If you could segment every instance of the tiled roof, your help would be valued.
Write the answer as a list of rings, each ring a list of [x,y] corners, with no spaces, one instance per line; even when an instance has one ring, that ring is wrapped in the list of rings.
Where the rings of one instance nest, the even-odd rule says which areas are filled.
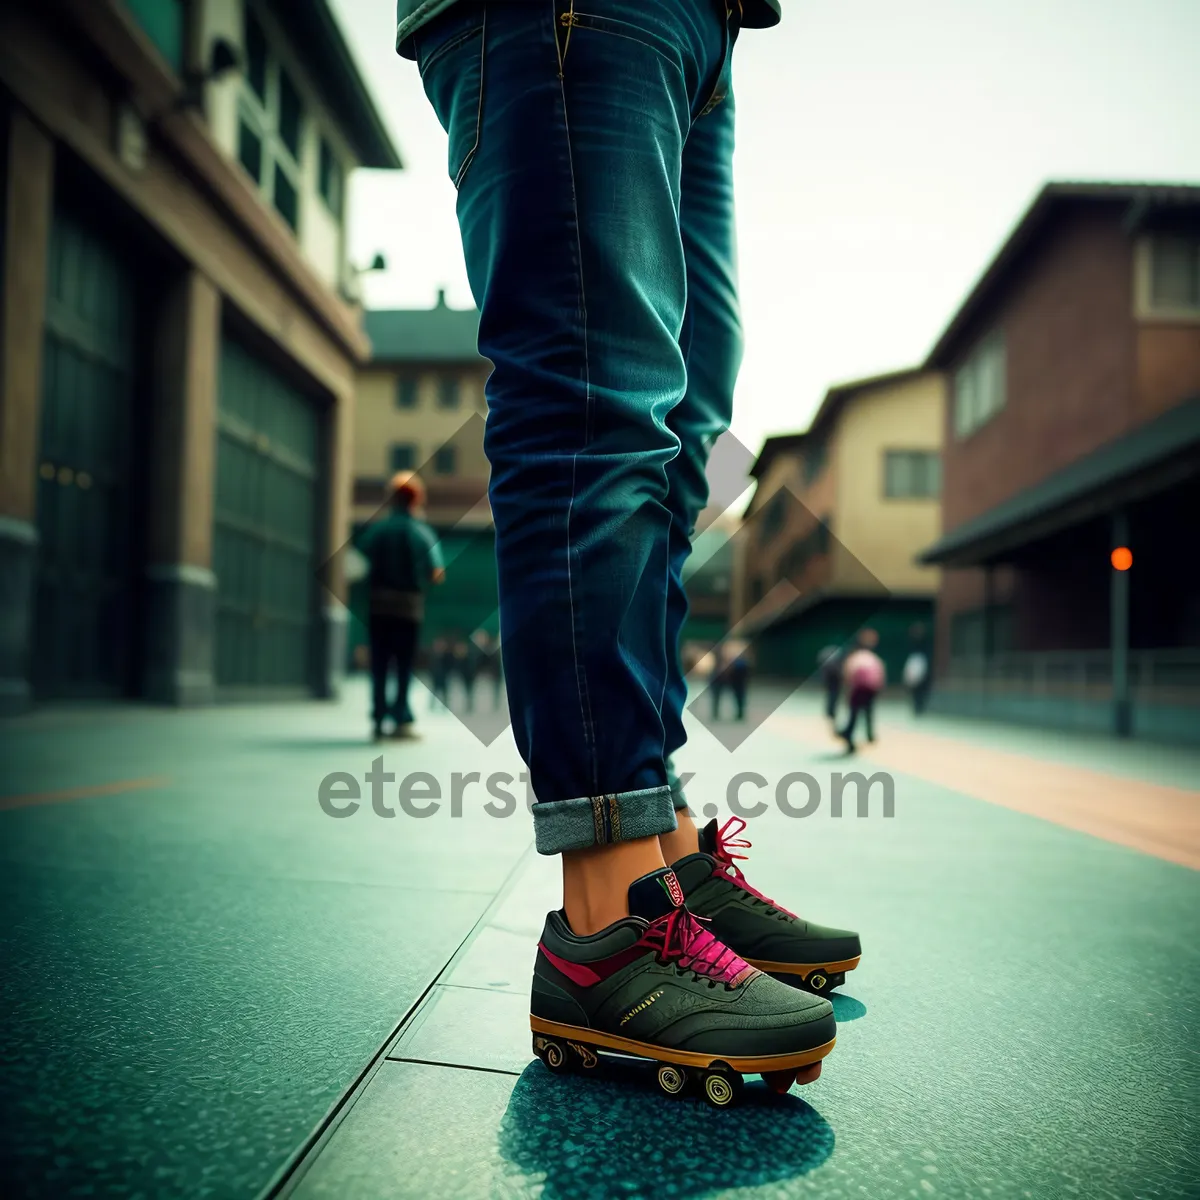
[[[439,303],[431,309],[370,310],[365,313],[365,330],[372,344],[372,363],[447,363],[478,364],[486,362],[477,351],[479,314],[477,309],[454,309],[445,305],[444,294],[439,294]]]

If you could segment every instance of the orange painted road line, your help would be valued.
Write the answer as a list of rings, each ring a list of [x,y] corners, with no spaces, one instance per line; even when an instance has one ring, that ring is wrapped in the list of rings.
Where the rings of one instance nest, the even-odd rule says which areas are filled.
[[[1200,871],[1200,792],[1111,775],[1088,768],[1051,762],[923,731],[883,726],[875,745],[861,745],[855,758],[878,765],[936,783],[969,796],[1033,816]],[[767,724],[807,743],[830,744],[829,727],[818,719],[776,714]]]
[[[61,790],[0,797],[0,811],[71,801],[100,796],[115,795],[133,791],[164,787],[170,784],[170,777],[157,776]]]

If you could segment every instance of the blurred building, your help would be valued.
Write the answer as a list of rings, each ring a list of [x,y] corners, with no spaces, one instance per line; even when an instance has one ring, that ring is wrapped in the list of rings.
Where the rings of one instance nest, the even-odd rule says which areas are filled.
[[[937,370],[911,369],[831,387],[806,432],[767,438],[751,472],[757,484],[738,539],[739,583],[733,609],[739,629],[754,636],[760,669],[799,678],[815,672],[818,652],[826,645],[843,643],[866,623],[877,629],[891,678],[897,680],[909,648],[909,628],[915,623],[931,623],[938,569],[916,564],[914,555],[940,531],[941,450],[945,384]]]
[[[443,634],[466,638],[478,628],[498,633],[494,532],[487,497],[489,468],[483,448],[486,414],[485,383],[492,366],[477,350],[479,314],[476,309],[452,309],[441,291],[432,309],[367,311],[365,323],[372,347],[371,361],[359,371],[354,439],[354,529],[375,517],[384,506],[387,481],[396,470],[417,469],[428,487],[428,519],[438,532],[447,565],[446,582],[430,595],[422,637],[426,643]],[[683,638],[707,646],[723,637],[729,625],[733,548],[730,538],[736,526],[720,513],[706,510],[685,575],[691,610]],[[361,663],[365,634],[361,615],[365,609],[365,592],[360,581],[353,590],[350,654]]]
[[[202,702],[219,695],[325,694],[330,690],[345,623],[318,581],[318,569],[345,537],[355,373],[369,352],[346,253],[345,182],[356,167],[399,168],[400,161],[324,0],[64,0],[0,6],[0,192],[3,202],[0,434],[0,696],[6,709],[22,708],[31,697],[134,696],[174,703]]]
[[[1200,187],[1051,184],[1041,192],[941,336],[926,364],[953,380],[945,431],[943,536],[924,549],[920,561],[944,567],[938,618],[938,704],[946,709],[1063,725],[1190,739],[1200,738],[1200,564],[1194,551],[1200,500]],[[1116,546],[1132,550],[1132,570],[1115,571],[1109,557]]]

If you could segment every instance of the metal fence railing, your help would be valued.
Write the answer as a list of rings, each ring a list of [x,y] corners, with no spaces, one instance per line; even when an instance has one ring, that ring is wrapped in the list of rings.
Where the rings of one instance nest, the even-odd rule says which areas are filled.
[[[1112,655],[1106,651],[1064,652],[1011,652],[990,656],[962,656],[951,660],[939,682],[949,690],[973,690],[986,688],[990,693],[1095,701],[1112,700]],[[1200,706],[1200,649],[1182,649],[1131,651],[1128,658],[1131,695],[1139,703]]]

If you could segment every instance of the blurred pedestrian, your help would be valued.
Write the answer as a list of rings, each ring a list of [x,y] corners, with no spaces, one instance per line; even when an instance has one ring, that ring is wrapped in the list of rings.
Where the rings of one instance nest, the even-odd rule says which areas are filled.
[[[857,648],[846,657],[843,669],[843,677],[849,708],[847,722],[839,732],[839,736],[846,741],[849,754],[855,752],[854,734],[859,715],[863,715],[868,743],[875,741],[873,716],[875,699],[886,684],[886,666],[875,652],[879,639],[874,629],[864,629],[858,635]]]
[[[903,668],[903,681],[910,693],[913,714],[919,717],[925,710],[932,682],[931,657],[926,628],[923,624],[917,623],[910,628],[910,651]]]
[[[430,649],[430,661],[429,666],[432,698],[431,709],[439,704],[449,710],[448,688],[452,665],[452,648],[449,639],[440,635],[434,640]]]
[[[728,656],[727,679],[735,700],[736,720],[741,721],[745,720],[748,682],[751,665],[751,650],[749,642],[743,639],[730,639],[727,651]]]
[[[462,685],[464,701],[464,712],[474,712],[474,690],[479,666],[478,649],[472,640],[460,639],[455,643],[453,653],[454,669]]]
[[[842,675],[845,658],[845,648],[834,645],[830,645],[823,648],[818,654],[817,659],[825,696],[825,713],[828,720],[836,725],[837,709],[842,689]]]
[[[425,591],[444,580],[445,573],[436,533],[418,515],[424,507],[425,485],[414,472],[404,470],[390,480],[388,506],[382,517],[367,524],[354,537],[352,542],[368,563],[368,627],[372,681],[372,720],[374,740],[382,738],[385,720],[392,721],[392,736],[413,737],[413,715],[409,705],[408,692],[424,614]],[[396,674],[396,699],[388,703],[389,675]]]
[[[711,696],[712,718],[714,722],[720,720],[721,699],[728,682],[726,652],[723,644],[713,647],[708,660],[709,676],[709,691]]]

